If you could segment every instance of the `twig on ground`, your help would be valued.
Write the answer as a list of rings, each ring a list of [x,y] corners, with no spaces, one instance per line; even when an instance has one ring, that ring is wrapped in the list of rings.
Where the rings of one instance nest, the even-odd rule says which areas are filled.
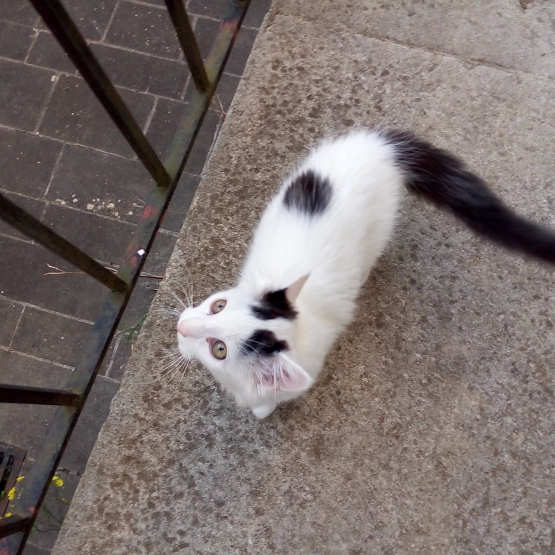
[[[85,272],[79,271],[66,271],[56,267],[47,263],[48,268],[56,271],[47,272],[43,275],[65,275],[74,274],[85,275]],[[162,280],[165,278],[165,275],[156,275],[145,272],[140,272],[142,273],[138,276],[142,278]],[[114,274],[118,272],[117,268],[105,267],[108,270],[114,273]]]

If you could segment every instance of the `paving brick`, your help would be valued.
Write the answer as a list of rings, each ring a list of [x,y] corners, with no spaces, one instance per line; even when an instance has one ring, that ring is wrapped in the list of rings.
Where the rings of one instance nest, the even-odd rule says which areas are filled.
[[[12,22],[30,26],[34,26],[39,22],[39,17],[37,13],[29,2],[22,2],[11,0],[0,0],[0,18]]]
[[[225,71],[236,75],[242,75],[245,66],[256,37],[257,31],[253,29],[243,28],[238,35],[226,64]],[[203,59],[207,59],[206,58],[220,29],[220,22],[205,18],[199,17],[194,29],[197,40]]]
[[[41,198],[46,189],[62,147],[60,143],[50,139],[2,128],[0,128],[0,151],[2,155],[2,175],[1,188],[28,195],[37,198]]]
[[[35,36],[35,31],[28,27],[3,21],[0,21],[0,56],[20,61],[24,60]]]
[[[12,445],[22,447],[28,451],[27,457],[35,458],[45,433],[51,421],[55,408],[36,405],[0,404],[0,421],[2,425],[0,429],[0,440]],[[0,381],[7,384],[54,388],[64,388],[71,374],[71,370],[59,367],[24,356],[18,353],[0,350]]]
[[[235,94],[238,85],[241,77],[224,73],[221,77],[211,104],[211,111],[221,112],[223,107],[224,114],[228,109]],[[188,85],[184,100],[189,101],[195,89],[195,83],[191,80]]]
[[[121,382],[123,375],[125,364],[131,353],[132,345],[136,339],[153,300],[159,285],[160,281],[147,278],[139,278],[128,305],[118,326],[118,330],[110,346],[109,351],[100,369],[100,374]]]
[[[236,90],[240,81],[240,77],[224,73],[221,77],[216,90],[214,99],[212,100],[211,109],[218,111],[223,108],[224,112],[228,110],[235,95]]]
[[[187,104],[180,102],[160,98],[157,103],[154,114],[151,121],[146,135],[160,157],[164,160],[168,148],[181,120],[185,116],[187,109]]]
[[[161,224],[161,228],[176,232],[181,230],[186,215],[192,201],[201,177],[185,173],[183,173],[177,186],[168,209]]]
[[[139,161],[124,158],[76,146],[68,145],[64,150],[57,170],[53,177],[47,197],[52,200],[58,199],[73,207],[99,214],[112,216],[130,222],[138,221],[144,201],[154,185],[154,181]]]
[[[10,265],[3,265],[0,271],[0,294],[12,299],[28,303],[85,319],[94,320],[107,291],[107,289],[92,278],[81,274],[45,275],[45,273],[53,271],[46,264],[50,264],[66,271],[77,271],[71,265],[39,245],[26,243],[6,237],[0,236],[0,250],[5,260],[10,261]]]
[[[181,61],[164,59],[145,54],[99,44],[93,44],[92,49],[115,84],[154,94],[178,99],[183,92],[189,73],[187,65]]]
[[[137,325],[145,316],[148,313],[150,305],[160,284],[160,280],[148,278],[140,278],[134,290],[127,307],[118,327],[118,330],[128,337],[129,341],[133,339],[132,334]]]
[[[109,365],[113,355],[114,351],[115,344],[115,340],[113,339],[110,343],[105,356],[101,364],[99,369],[98,374],[106,376],[106,371]]]
[[[133,151],[84,81],[80,78],[62,75],[55,89],[40,128],[42,134],[70,142],[92,147],[104,151],[132,157]],[[119,89],[120,94],[142,129],[154,103],[154,97],[127,90]]]
[[[144,272],[154,275],[164,275],[167,264],[175,245],[176,240],[175,236],[162,233],[158,233],[154,241],[154,243],[144,266]]]
[[[182,119],[186,113],[189,105],[164,99],[159,99],[156,109],[148,130],[147,137],[163,160]],[[213,136],[220,122],[220,117],[213,112],[208,112],[196,140],[186,166],[188,172],[194,174],[200,174],[213,141]]]
[[[105,263],[117,265],[121,260],[131,239],[135,226],[127,223],[102,217],[57,205],[49,205],[44,216],[44,223],[92,257]]]
[[[108,415],[111,401],[119,387],[118,383],[106,379],[101,376],[98,376],[71,437],[60,463],[60,467],[82,474],[85,469],[86,463],[101,427]]]
[[[199,175],[202,171],[216,131],[219,127],[222,118],[220,101],[225,112],[229,108],[237,87],[240,78],[233,75],[228,75],[224,73],[221,78],[209,111],[205,118],[187,162],[186,171],[192,174]],[[158,154],[163,160],[182,119],[188,111],[188,105],[180,102],[160,98],[157,104],[147,132],[147,136]],[[190,82],[187,94],[189,99],[194,85]]]
[[[55,411],[54,407],[35,405],[5,404],[0,404],[0,419],[2,423],[0,434],[0,440],[5,443],[19,447],[27,451],[27,457],[36,457],[39,452],[42,441],[51,423]],[[27,382],[21,385],[30,385],[31,382]]]
[[[257,29],[261,27],[263,21],[266,14],[270,8],[273,0],[253,0],[250,4],[247,13],[243,22],[243,26],[253,27]]]
[[[155,6],[157,6],[166,7],[165,0],[140,0],[141,3],[145,4],[149,4]]]
[[[133,344],[131,339],[127,339],[127,334],[122,334],[116,350],[111,361],[111,365],[108,374],[109,377],[120,382],[123,378],[128,360],[131,354]]]
[[[58,469],[48,490],[40,511],[38,515],[31,533],[29,539],[34,545],[43,549],[49,549],[53,547],[62,523],[69,509],[71,499],[79,483],[80,479],[79,475]]]
[[[36,200],[5,192],[1,192],[4,196],[40,220],[41,217],[46,204],[42,201]],[[18,238],[23,240],[30,241],[28,237],[18,231],[9,224],[1,220],[0,221],[0,233],[12,237]]]
[[[76,74],[76,68],[58,42],[50,32],[40,32],[29,54],[27,61],[30,64],[52,69],[72,74]]]
[[[19,321],[23,307],[20,305],[7,300],[0,300],[0,321],[2,324],[0,327],[0,345],[7,347],[9,346],[12,336]]]
[[[215,141],[215,137],[222,123],[222,119],[220,115],[209,110],[205,117],[201,128],[198,134],[187,162],[187,172],[196,175],[200,175],[204,167],[208,155]]]
[[[80,0],[64,0],[63,4],[85,38],[91,40],[100,40],[103,36],[108,25],[118,0],[97,0],[91,2]],[[47,29],[47,26],[41,21],[39,25],[39,29]]]
[[[190,0],[187,9],[188,13],[210,17],[218,19],[222,19],[226,14],[226,7],[229,3],[228,0]],[[252,5],[255,2],[251,2]]]
[[[6,60],[0,59],[0,73],[2,77],[0,84],[0,124],[32,132],[38,123],[52,86],[52,79],[55,75],[52,71]]]
[[[70,366],[75,366],[81,348],[92,328],[92,325],[37,309],[26,307],[12,342],[12,348],[17,351]]]
[[[166,9],[142,4],[138,4],[122,1],[118,7],[107,35],[105,42],[116,45],[163,57],[177,59],[182,52],[174,29]]]
[[[51,550],[37,546],[29,542],[27,542],[23,550],[23,555],[49,555],[51,552]]]

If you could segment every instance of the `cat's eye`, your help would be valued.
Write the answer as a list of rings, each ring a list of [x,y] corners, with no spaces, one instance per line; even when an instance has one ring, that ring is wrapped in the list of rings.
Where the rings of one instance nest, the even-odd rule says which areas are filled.
[[[227,354],[227,348],[224,342],[217,340],[215,341],[214,341],[211,348],[213,356],[217,359],[222,360],[226,358]]]
[[[211,306],[211,310],[212,314],[216,314],[220,312],[225,308],[226,304],[226,300],[222,299],[213,302]]]

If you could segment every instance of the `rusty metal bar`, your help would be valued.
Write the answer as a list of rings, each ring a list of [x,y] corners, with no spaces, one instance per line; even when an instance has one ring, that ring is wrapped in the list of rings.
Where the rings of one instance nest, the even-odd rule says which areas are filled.
[[[184,7],[182,0],[165,0],[166,5],[171,19],[176,31],[177,35],[190,69],[193,79],[198,90],[202,92],[207,92],[210,86],[210,82],[206,73],[206,70],[199,51],[197,42],[191,26],[190,21]]]
[[[39,243],[62,258],[113,290],[121,292],[125,292],[128,288],[127,283],[68,241],[56,233],[0,193],[0,217],[18,230]]]
[[[32,525],[31,516],[22,516],[17,514],[2,519],[2,527],[0,527],[0,538],[6,538],[6,537],[19,532],[23,532],[26,528]],[[0,548],[4,546],[1,541],[0,543]],[[8,551],[7,550],[6,555],[8,555],[12,552]],[[4,551],[0,551],[1,554],[4,555]]]
[[[213,91],[220,77],[250,0],[228,0],[228,12],[222,23],[206,62],[206,74],[213,86],[207,92],[195,91],[188,107],[188,111],[174,137],[164,164],[171,179],[169,187],[154,187],[149,196],[137,227],[117,275],[130,286],[125,293],[113,292],[108,293],[91,332],[82,350],[72,377],[67,385],[67,389],[82,396],[82,402],[76,407],[63,406],[57,409],[51,425],[36,459],[27,476],[26,483],[16,506],[19,513],[26,515],[30,512],[31,518],[22,538],[11,536],[0,542],[0,553],[20,555],[56,468],[90,390],[132,291],[138,279],[145,260],[183,169],[203,119],[209,107]],[[50,5],[53,0],[30,0],[35,5],[46,1]],[[0,521],[0,537],[4,536],[3,529],[4,523]]]
[[[146,168],[159,186],[170,186],[171,178],[114,86],[87,44],[74,22],[72,21],[60,0],[30,0],[79,71]]]
[[[81,396],[73,392],[64,390],[23,386],[0,384],[0,402],[5,403],[52,405],[77,406],[81,400]]]
[[[183,118],[169,148],[164,163],[171,175],[175,175],[179,178],[191,150],[203,117],[208,109],[212,94],[195,91],[190,101],[190,110]],[[206,60],[205,65],[208,78],[214,85],[214,89],[219,81],[230,53],[231,48],[249,4],[251,0],[228,0],[228,13],[221,23],[219,33]],[[202,111],[202,116],[199,120],[196,115]]]

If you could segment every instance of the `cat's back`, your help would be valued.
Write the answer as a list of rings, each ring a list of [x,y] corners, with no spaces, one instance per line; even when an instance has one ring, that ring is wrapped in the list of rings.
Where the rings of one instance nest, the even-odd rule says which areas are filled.
[[[346,194],[371,195],[384,186],[388,188],[391,181],[396,179],[400,174],[394,163],[395,157],[394,146],[387,141],[378,131],[357,130],[333,139],[326,139],[312,150],[297,172],[299,174],[308,169],[312,169],[329,180],[338,195]],[[288,187],[286,181],[284,188]]]
[[[306,158],[284,183],[275,201],[275,208],[286,216],[287,211],[300,219],[313,216],[311,224],[315,224],[328,218],[332,218],[347,211],[355,218],[359,213],[361,218],[368,219],[370,208],[378,209],[381,203],[390,204],[391,200],[396,207],[396,202],[403,183],[403,177],[395,162],[395,147],[379,131],[357,130],[336,138],[324,140],[312,150]]]
[[[353,131],[334,140],[326,140],[316,147],[283,184],[279,192],[267,208],[256,232],[248,264],[249,270],[265,268],[264,275],[283,275],[285,267],[296,273],[302,268],[306,272],[331,271],[340,273],[346,271],[363,274],[379,255],[391,233],[402,187],[402,175],[395,165],[394,148],[377,131]]]

